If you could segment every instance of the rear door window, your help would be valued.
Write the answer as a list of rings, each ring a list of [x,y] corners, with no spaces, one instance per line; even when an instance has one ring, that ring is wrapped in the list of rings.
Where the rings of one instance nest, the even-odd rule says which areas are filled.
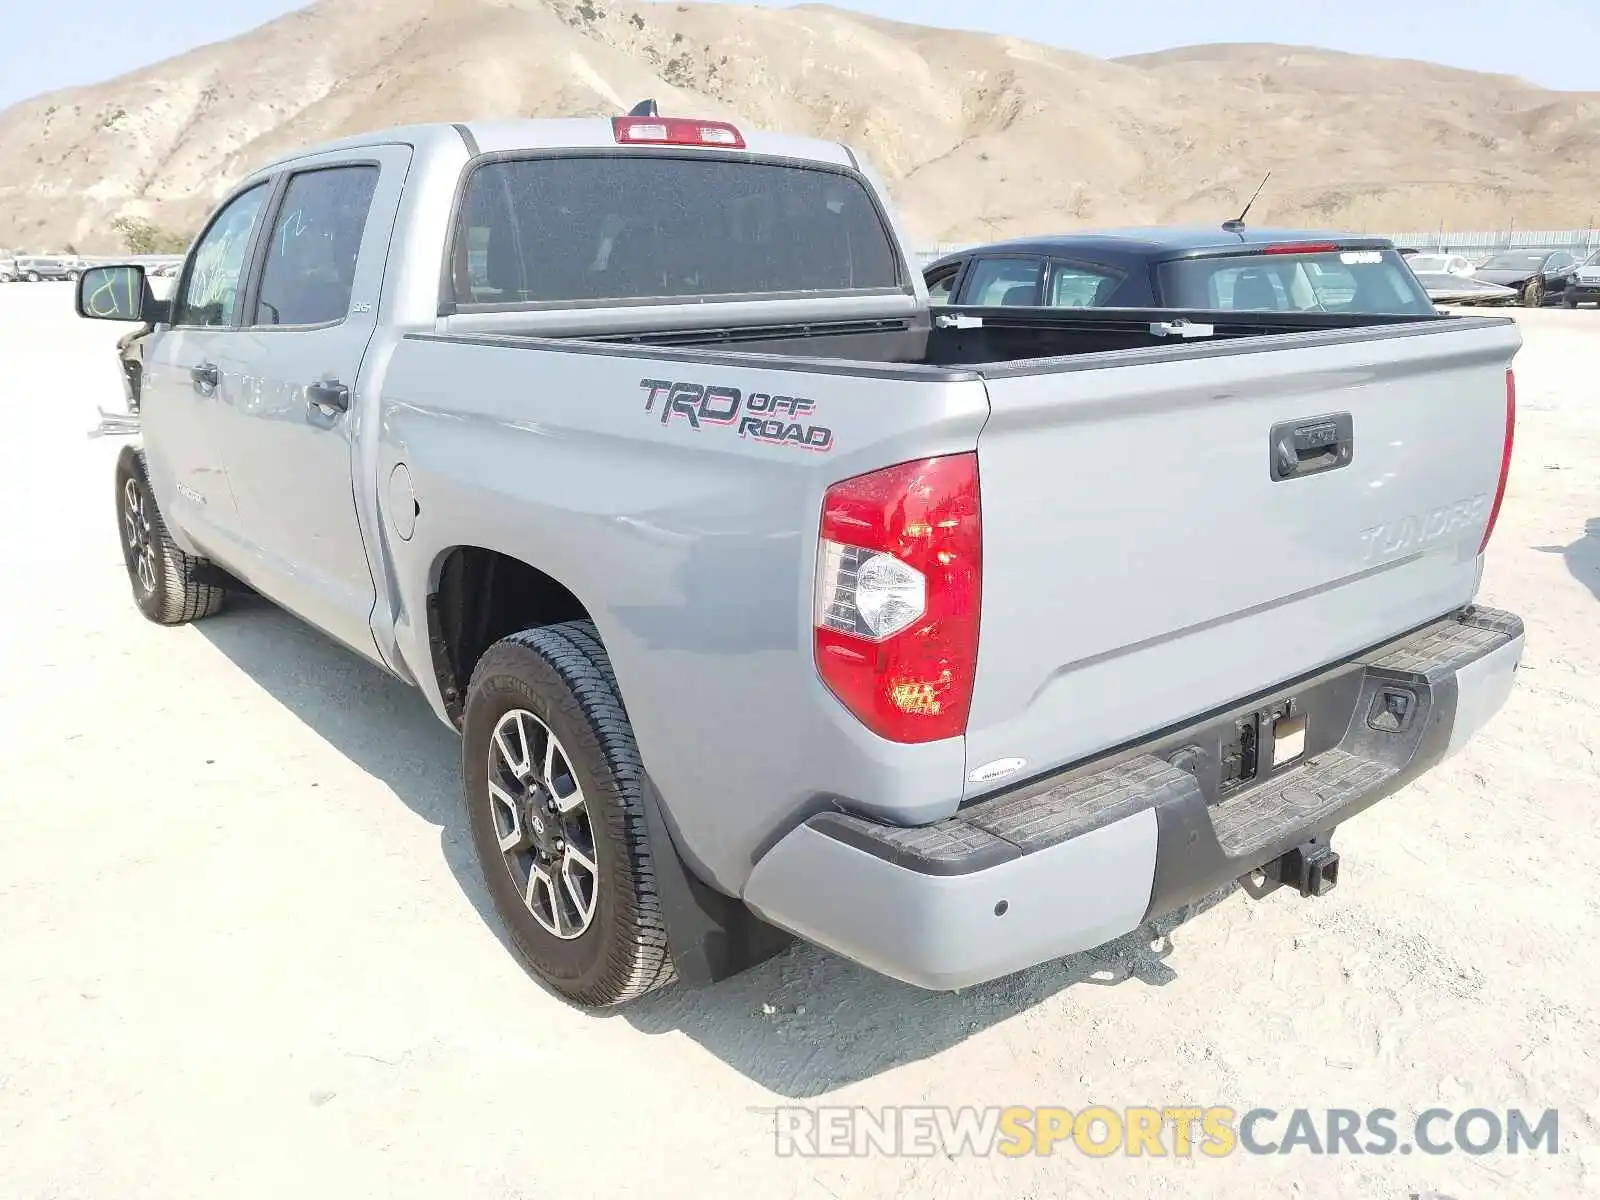
[[[1218,311],[1317,312],[1374,315],[1430,315],[1435,311],[1415,276],[1397,252],[1390,250],[1350,250],[1315,253],[1257,254],[1248,256],[1184,259],[1164,263],[1159,270],[1164,307]]]
[[[562,305],[720,297],[878,293],[905,289],[896,245],[870,193],[857,176],[825,168],[650,153],[495,160],[476,167],[468,183],[452,251],[453,290],[459,303],[470,305]]]
[[[1120,273],[1107,268],[1078,263],[1058,262],[1052,264],[1047,305],[1054,308],[1098,307],[1105,304],[1121,279]]]
[[[930,304],[946,305],[950,303],[951,293],[960,272],[959,266],[944,271],[939,275],[929,280],[927,284]]]
[[[259,290],[254,321],[255,325],[313,325],[342,321],[348,311],[363,234],[379,176],[378,166],[362,164],[309,170],[295,175],[290,181],[272,229]]]
[[[984,307],[1021,306],[1038,306],[1045,261],[1041,258],[989,258],[976,260],[969,271],[963,304]]]

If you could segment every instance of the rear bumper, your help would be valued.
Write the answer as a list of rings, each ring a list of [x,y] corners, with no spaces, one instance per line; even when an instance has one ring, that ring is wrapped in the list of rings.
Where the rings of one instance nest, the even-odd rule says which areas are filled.
[[[1299,683],[1085,765],[978,800],[940,824],[902,829],[837,811],[816,815],[780,840],[754,867],[743,899],[763,919],[892,977],[933,990],[968,986],[1103,943],[1204,896],[1359,813],[1459,750],[1505,704],[1525,643],[1522,622],[1511,614],[1475,608],[1419,630]],[[1224,763],[1243,723],[1268,730],[1276,715],[1306,717],[1305,752],[1274,770],[1269,738],[1263,738],[1259,774],[1251,783],[1226,786]]]

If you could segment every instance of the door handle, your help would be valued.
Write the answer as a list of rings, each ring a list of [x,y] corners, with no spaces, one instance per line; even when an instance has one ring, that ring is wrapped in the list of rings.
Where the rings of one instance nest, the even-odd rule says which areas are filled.
[[[336,381],[319,381],[308,386],[306,390],[309,404],[327,412],[347,412],[350,404],[349,390],[346,386]]]
[[[190,369],[191,378],[195,385],[202,389],[215,389],[220,381],[220,375],[218,367],[212,363],[203,363]]]
[[[1349,413],[1338,413],[1280,423],[1273,426],[1269,434],[1270,478],[1276,482],[1299,478],[1347,466],[1353,459],[1353,416]]]

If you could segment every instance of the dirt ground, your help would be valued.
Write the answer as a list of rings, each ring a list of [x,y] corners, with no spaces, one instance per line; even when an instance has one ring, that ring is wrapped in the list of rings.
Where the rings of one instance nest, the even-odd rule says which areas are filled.
[[[128,597],[112,510],[114,442],[86,440],[96,404],[120,404],[111,345],[120,329],[74,321],[64,285],[0,286],[5,444],[0,511],[9,517],[0,624],[0,1197],[230,1197],[961,1196],[1401,1197],[1428,1190],[1467,1198],[1600,1195],[1600,954],[1595,866],[1600,852],[1600,311],[1522,313],[1521,418],[1512,483],[1484,581],[1483,600],[1523,614],[1529,631],[1524,673],[1509,706],[1463,756],[1340,830],[1340,888],[1321,901],[1235,896],[1161,939],[1146,935],[959,995],[924,994],[803,946],[719,987],[668,991],[609,1017],[575,1012],[535,984],[507,954],[471,856],[456,786],[456,741],[413,693],[260,602],[182,630],[147,625]],[[781,1104],[1196,1105],[1560,1110],[1560,1154],[1092,1160],[1067,1149],[1050,1158],[778,1158],[770,1108]]]

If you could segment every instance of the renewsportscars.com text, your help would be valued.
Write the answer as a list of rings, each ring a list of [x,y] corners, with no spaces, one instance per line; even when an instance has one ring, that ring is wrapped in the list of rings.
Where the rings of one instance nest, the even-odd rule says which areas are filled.
[[[787,1157],[932,1156],[1047,1156],[1061,1151],[1093,1157],[1123,1156],[1224,1158],[1236,1155],[1426,1155],[1557,1154],[1560,1124],[1557,1110],[1429,1109],[1407,1118],[1390,1109],[1292,1109],[1167,1106],[1062,1108],[1013,1106],[984,1108],[919,1106],[881,1108],[784,1106],[773,1110],[776,1154]]]

